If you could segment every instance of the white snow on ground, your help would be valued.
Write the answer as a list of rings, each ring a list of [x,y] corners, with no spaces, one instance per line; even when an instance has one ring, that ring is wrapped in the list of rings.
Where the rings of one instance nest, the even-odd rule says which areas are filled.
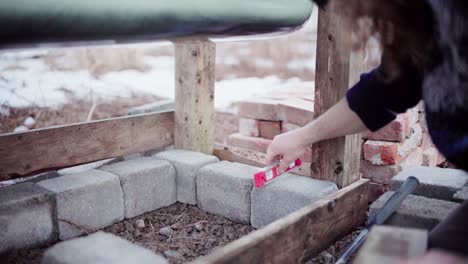
[[[34,127],[36,123],[35,119],[32,117],[27,117],[24,122],[23,124],[27,127],[30,128]]]
[[[303,59],[299,60],[293,60],[289,62],[288,63],[287,65],[288,69],[293,70],[306,70],[315,71],[315,59],[310,59],[306,60]]]
[[[144,61],[151,67],[149,71],[143,72],[132,70],[127,70],[105,74],[96,79],[87,70],[71,71],[51,71],[42,59],[35,59],[30,52],[26,54],[19,54],[20,60],[14,60],[15,55],[4,54],[0,55],[0,70],[1,74],[0,87],[0,105],[14,107],[24,107],[34,105],[40,106],[57,107],[67,102],[67,93],[71,93],[78,98],[95,98],[112,99],[112,97],[129,97],[134,93],[146,93],[170,99],[174,99],[174,58],[161,56],[157,57],[147,56]],[[284,80],[274,76],[270,76],[262,78],[228,78],[216,83],[215,94],[215,108],[225,110],[234,102],[251,97],[268,93],[273,90],[281,90],[284,85],[301,81],[296,78]],[[8,114],[8,109],[3,106],[0,110],[0,114]],[[259,63],[265,66],[269,63]]]

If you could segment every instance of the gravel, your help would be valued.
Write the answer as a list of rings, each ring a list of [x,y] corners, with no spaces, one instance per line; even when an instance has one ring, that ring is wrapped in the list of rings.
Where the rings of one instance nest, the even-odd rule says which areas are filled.
[[[104,229],[105,232],[109,232],[149,249],[167,258],[171,264],[185,263],[203,255],[207,255],[215,249],[252,232],[254,228],[248,225],[238,224],[223,217],[210,214],[202,211],[195,206],[180,203],[176,204],[118,223]],[[333,263],[359,233],[361,228],[345,237],[311,260],[306,264],[324,264]],[[17,264],[30,263],[40,263],[44,252],[49,246],[40,248],[11,252],[5,255],[0,255],[0,263],[13,263]]]

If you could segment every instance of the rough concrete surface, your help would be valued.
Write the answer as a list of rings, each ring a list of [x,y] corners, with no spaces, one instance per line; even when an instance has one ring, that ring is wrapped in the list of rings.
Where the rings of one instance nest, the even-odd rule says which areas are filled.
[[[197,198],[198,206],[204,211],[211,213],[220,215],[239,223],[250,223],[251,199],[251,191],[253,187],[253,176],[258,170],[258,168],[238,163],[234,163],[226,161],[207,165],[199,170],[197,176]]]
[[[0,253],[11,250],[37,246],[56,240],[56,224],[54,215],[55,205],[55,199],[53,193],[33,183],[23,183],[0,189]]]
[[[59,232],[59,238],[63,240],[69,239],[110,225],[123,220],[124,216],[123,195],[118,177],[110,173],[97,170],[90,170],[82,173],[66,175],[56,178],[43,181],[37,184],[55,193],[57,204],[57,212]]]
[[[468,200],[468,187],[463,187],[463,188],[455,193],[452,200],[456,201],[457,202],[463,202],[467,200]]]
[[[310,178],[285,174],[262,188],[253,188],[251,195],[251,223],[253,227],[260,228],[301,208],[325,196],[338,190],[335,183],[317,180]]]
[[[219,162],[217,157],[197,152],[182,150],[173,150],[157,153],[154,157],[170,162],[174,166],[176,171],[177,201],[184,203],[195,205],[197,203],[196,186],[196,176],[199,169],[207,164]]]
[[[398,210],[387,220],[386,225],[420,228],[430,230],[441,221],[447,217],[459,204],[454,202],[428,198],[421,196],[409,195],[403,202]],[[373,217],[394,192],[387,192],[372,204],[369,211],[369,220]]]
[[[168,263],[165,259],[149,250],[133,244],[126,240],[111,234],[102,232],[98,232],[86,237],[78,238],[57,244],[46,251],[43,258],[42,264],[81,264],[85,263],[102,264],[126,264],[130,263],[147,264],[164,264]]]
[[[167,161],[160,160],[150,157],[143,158],[125,161],[102,167],[101,170],[109,172],[119,177],[121,186],[123,191],[125,214],[125,218],[130,218],[173,204],[176,200],[176,173],[174,167]]]
[[[468,173],[461,170],[451,169],[447,169],[419,166],[421,167],[415,167],[404,170],[398,174],[392,179],[391,184],[392,190],[396,190],[409,176],[414,176],[420,180],[420,185],[412,194],[424,196],[430,198],[440,199],[450,201],[456,192],[462,189],[468,182]]]

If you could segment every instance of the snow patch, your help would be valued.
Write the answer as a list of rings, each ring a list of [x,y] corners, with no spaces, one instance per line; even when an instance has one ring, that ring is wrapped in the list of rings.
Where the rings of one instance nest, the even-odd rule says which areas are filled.
[[[28,131],[29,129],[29,128],[23,125],[16,127],[13,132],[15,133]]]
[[[27,118],[26,118],[23,124],[25,124],[23,125],[30,129],[34,127],[36,123],[35,119],[33,117],[29,117]]]

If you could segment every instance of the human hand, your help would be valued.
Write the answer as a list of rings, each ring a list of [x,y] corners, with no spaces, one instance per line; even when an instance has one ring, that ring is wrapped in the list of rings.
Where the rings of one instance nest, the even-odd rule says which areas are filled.
[[[301,129],[297,129],[280,135],[275,136],[273,140],[269,146],[267,150],[266,159],[266,163],[271,164],[277,160],[281,159],[279,167],[279,172],[282,173],[288,168],[289,164],[304,154],[307,145],[303,141],[303,135],[301,135],[302,131]]]
[[[463,258],[459,256],[451,254],[447,252],[439,250],[431,250],[426,254],[420,257],[415,258],[408,260],[404,260],[397,263],[400,264],[442,264],[440,263],[447,264],[466,264],[468,263],[468,259],[467,258]]]

